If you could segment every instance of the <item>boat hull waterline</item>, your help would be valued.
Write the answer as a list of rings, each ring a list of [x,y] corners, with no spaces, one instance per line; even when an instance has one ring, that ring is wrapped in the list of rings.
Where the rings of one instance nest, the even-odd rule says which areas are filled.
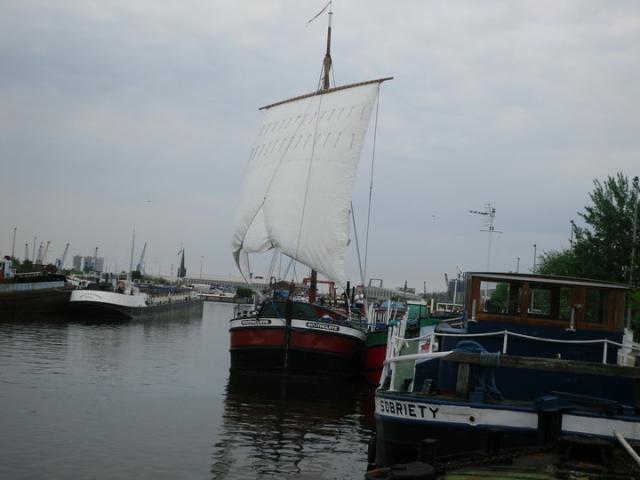
[[[4,320],[10,320],[19,319],[27,315],[63,314],[73,291],[71,286],[61,286],[52,288],[36,288],[29,290],[10,291],[0,292],[0,317]]]
[[[292,319],[290,325],[283,318],[240,318],[231,320],[230,337],[231,367],[235,369],[286,370],[334,375],[360,375],[362,371],[365,340],[365,333],[357,328],[321,321]]]
[[[138,317],[157,315],[163,315],[176,312],[195,314],[203,309],[203,300],[183,297],[162,303],[146,303],[147,296],[138,294],[132,295],[110,292],[82,290],[73,291],[66,309],[69,314],[103,318],[130,319]]]
[[[438,450],[444,454],[465,451],[483,450],[491,442],[491,437],[499,434],[501,444],[513,447],[533,446],[540,443],[540,433],[544,430],[545,412],[536,409],[532,404],[519,406],[494,404],[484,404],[452,400],[446,401],[415,395],[400,395],[378,390],[375,396],[375,413],[378,436],[376,459],[378,466],[397,462],[399,452],[409,444],[417,445],[425,438],[438,439]],[[559,413],[559,435],[582,435],[611,439],[615,430],[630,441],[640,441],[640,421],[637,416],[623,415],[611,415],[606,417],[589,410],[573,410]]]

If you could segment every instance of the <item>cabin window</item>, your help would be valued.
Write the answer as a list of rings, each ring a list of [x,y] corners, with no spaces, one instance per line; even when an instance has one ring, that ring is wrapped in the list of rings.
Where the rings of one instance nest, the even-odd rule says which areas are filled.
[[[593,289],[587,289],[584,308],[584,322],[589,323],[604,324],[608,324],[608,316],[607,305],[608,301],[607,294],[609,292]]]
[[[569,287],[561,287],[559,290],[559,301],[558,320],[570,320],[573,303],[573,289]]]
[[[480,290],[482,294],[486,299],[484,303],[484,311],[491,314],[512,315],[520,315],[520,310],[519,306],[522,295],[522,282],[516,282],[509,283],[505,282],[490,282],[482,281],[480,285]]]
[[[529,297],[528,316],[532,318],[537,318],[554,320],[559,321],[569,321],[571,317],[571,312],[574,294],[572,288],[563,286],[531,283],[529,290]]]
[[[528,312],[530,316],[538,318],[551,318],[551,289],[548,287],[532,284],[530,287],[530,293],[529,297],[530,303]]]

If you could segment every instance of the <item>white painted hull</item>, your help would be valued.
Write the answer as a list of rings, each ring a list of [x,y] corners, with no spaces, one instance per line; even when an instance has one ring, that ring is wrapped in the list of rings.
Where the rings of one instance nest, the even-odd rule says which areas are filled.
[[[375,397],[375,412],[378,441],[375,461],[382,466],[395,462],[395,452],[411,444],[418,445],[423,438],[432,438],[438,440],[440,454],[446,454],[485,449],[496,434],[502,437],[503,446],[518,447],[537,445],[549,432],[548,415],[559,415],[559,430],[552,429],[560,436],[579,436],[598,437],[616,443],[615,431],[629,441],[640,441],[640,417],[631,413],[608,414],[603,411],[561,408],[554,411],[535,410],[533,402],[528,404],[492,403],[477,403],[460,400],[431,397],[418,394],[389,393],[378,390]]]
[[[450,404],[437,402],[400,400],[376,396],[375,413],[376,417],[393,421],[401,421],[410,422],[427,427],[431,425],[465,427],[476,429],[485,429],[504,428],[535,432],[538,421],[537,412],[527,411],[523,409],[513,410],[502,408],[489,408],[485,406],[466,404]]]
[[[76,290],[72,294],[67,307],[67,311],[74,314],[85,315],[89,317],[118,318],[128,319],[140,316],[167,312],[175,310],[181,310],[197,308],[201,310],[203,301],[198,299],[192,298],[188,295],[171,297],[149,297],[146,293],[124,294],[119,293],[87,290]]]
[[[105,291],[85,290],[77,290],[71,293],[70,303],[85,302],[90,302],[97,305],[101,305],[125,308],[142,308],[147,306],[147,302],[148,296],[143,293],[138,293],[132,295]]]

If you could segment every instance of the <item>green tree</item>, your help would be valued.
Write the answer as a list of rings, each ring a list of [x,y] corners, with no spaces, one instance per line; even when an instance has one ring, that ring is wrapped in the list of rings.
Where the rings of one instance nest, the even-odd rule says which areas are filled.
[[[27,259],[22,262],[18,271],[23,273],[31,271],[33,269],[33,265],[32,261]]]
[[[570,276],[581,276],[580,272],[581,272],[575,253],[572,249],[561,250],[563,251],[553,250],[544,253],[539,258],[539,263],[535,273],[551,275]]]
[[[495,288],[492,292],[490,298],[490,302],[493,310],[498,312],[502,312],[506,311],[508,299],[509,291],[509,283],[498,283]]]
[[[253,296],[253,292],[254,291],[249,288],[243,287],[237,287],[236,292],[236,297],[241,298],[248,298]]]
[[[595,187],[590,197],[593,204],[585,207],[585,212],[579,214],[588,226],[584,228],[576,227],[573,250],[583,275],[587,277],[618,282],[627,282],[629,278],[629,270],[633,242],[639,243],[637,239],[632,239],[634,217],[637,213],[638,193],[640,187],[638,177],[631,182],[620,172],[614,177],[610,176],[603,182],[594,179]],[[640,252],[637,247],[634,263],[637,267]]]
[[[573,226],[574,241],[571,247],[565,250],[545,252],[540,258],[538,273],[582,277],[624,283],[629,281],[632,247],[634,243],[633,234],[634,216],[637,223],[639,182],[637,176],[630,182],[621,172],[614,176],[610,176],[603,182],[594,179],[594,190],[589,194],[592,204],[585,207],[583,213],[577,213],[584,219],[585,227]],[[634,286],[639,284],[638,266],[640,259],[640,249],[637,235],[635,239],[634,278]]]

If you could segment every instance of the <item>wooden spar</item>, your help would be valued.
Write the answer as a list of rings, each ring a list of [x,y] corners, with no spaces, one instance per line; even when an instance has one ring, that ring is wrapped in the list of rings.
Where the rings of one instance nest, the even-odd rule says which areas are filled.
[[[394,77],[386,77],[382,78],[366,81],[334,87],[327,90],[323,90],[317,91],[294,97],[281,101],[270,104],[259,108],[259,110],[265,110],[277,106],[296,101],[315,96],[361,86],[370,84],[375,83],[381,83],[385,81],[392,80]]]

